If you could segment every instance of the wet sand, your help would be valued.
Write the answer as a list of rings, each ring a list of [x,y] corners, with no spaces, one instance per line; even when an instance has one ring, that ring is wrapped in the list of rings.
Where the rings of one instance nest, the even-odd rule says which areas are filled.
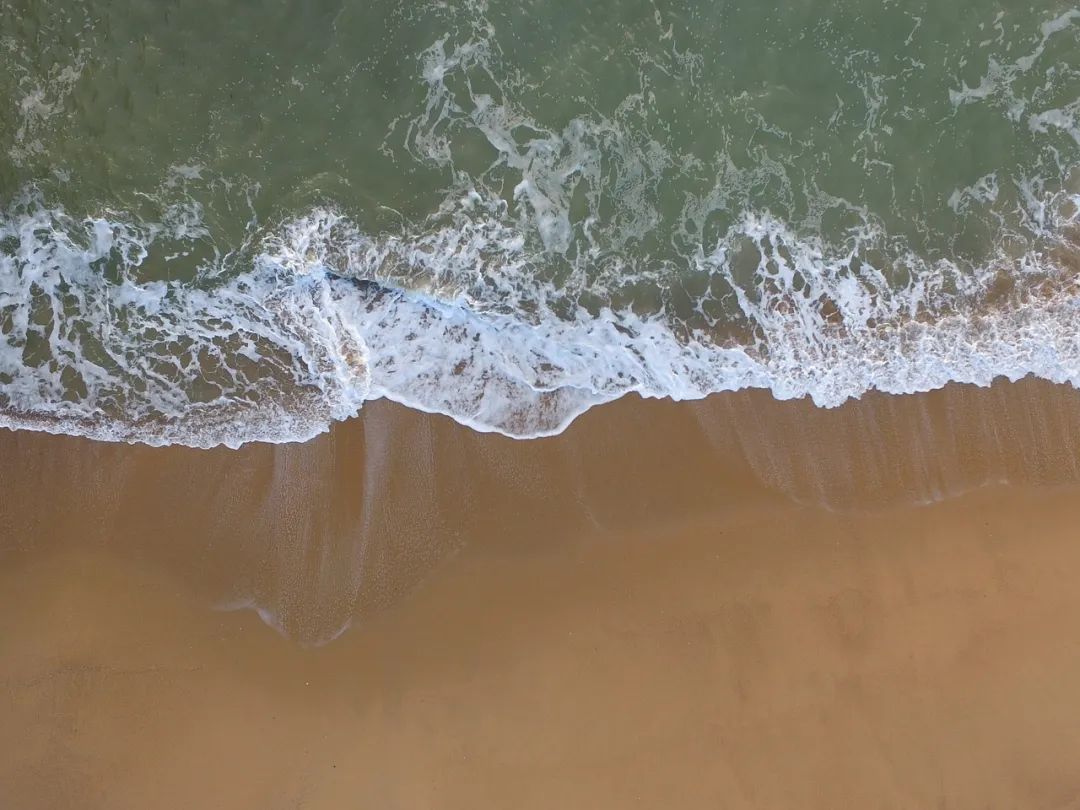
[[[1080,393],[1027,380],[982,391],[960,386],[916,397],[873,397],[830,412],[749,392],[682,404],[628,400],[595,410],[553,440],[514,442],[380,402],[311,444],[209,452],[107,445],[28,433],[0,435],[0,751],[0,806],[16,808],[255,808],[990,807],[1063,808],[1080,803],[1080,517]]]

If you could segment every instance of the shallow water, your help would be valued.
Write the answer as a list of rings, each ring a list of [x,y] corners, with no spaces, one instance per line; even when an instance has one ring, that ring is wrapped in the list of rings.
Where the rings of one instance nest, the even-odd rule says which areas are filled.
[[[0,8],[0,94],[9,112],[0,126],[0,423],[101,438],[201,445],[306,439],[382,396],[480,428],[525,437],[558,432],[585,409],[629,392],[686,399],[751,386],[832,406],[872,389],[905,392],[1032,373],[1061,383],[1080,381],[1080,342],[1076,334],[1080,133],[1080,9],[1061,2],[834,3],[660,2],[428,3],[15,0]]]

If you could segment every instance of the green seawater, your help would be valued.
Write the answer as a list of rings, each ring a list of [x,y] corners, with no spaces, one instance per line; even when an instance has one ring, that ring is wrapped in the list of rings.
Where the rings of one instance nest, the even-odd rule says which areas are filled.
[[[558,431],[583,409],[629,392],[686,399],[750,385],[832,406],[872,388],[901,392],[1031,373],[1064,382],[1080,379],[1074,282],[1080,154],[1080,8],[1064,2],[632,0],[435,3],[341,0],[6,0],[0,10],[0,422],[111,439],[203,445],[306,438],[381,395],[485,429],[527,437]]]

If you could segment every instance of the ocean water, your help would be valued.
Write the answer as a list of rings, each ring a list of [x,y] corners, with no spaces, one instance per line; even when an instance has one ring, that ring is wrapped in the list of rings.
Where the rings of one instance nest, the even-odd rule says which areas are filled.
[[[307,439],[380,397],[518,438],[555,434],[586,409],[629,393],[686,400],[753,386],[830,408],[873,389],[899,393],[1031,375],[1080,384],[1080,7],[1052,0],[763,1],[735,0],[475,0],[455,3],[340,0],[4,0],[0,16],[0,425],[117,440],[200,446]]]

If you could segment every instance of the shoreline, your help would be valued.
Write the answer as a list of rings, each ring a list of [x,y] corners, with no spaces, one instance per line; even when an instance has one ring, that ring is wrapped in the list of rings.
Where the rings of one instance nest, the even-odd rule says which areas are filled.
[[[474,431],[445,416],[419,412],[385,400],[372,401],[358,416],[305,443],[245,445],[239,449],[133,445],[27,431],[0,431],[0,485],[8,495],[0,514],[8,530],[0,555],[90,545],[181,564],[193,581],[218,588],[215,604],[248,603],[277,615],[290,603],[310,602],[310,589],[336,593],[301,625],[338,623],[337,628],[281,627],[296,639],[337,633],[349,616],[389,604],[462,547],[498,536],[508,548],[539,546],[601,528],[616,533],[720,512],[748,494],[768,493],[801,504],[845,513],[935,503],[994,483],[1061,484],[1080,481],[1080,390],[1028,377],[983,388],[959,384],[917,395],[874,394],[828,410],[804,400],[776,400],[765,390],[744,390],[687,402],[625,397],[589,411],[559,435],[529,441]],[[231,584],[220,573],[262,567],[277,575],[274,583],[237,576]],[[281,568],[303,567],[306,580],[284,581]],[[207,559],[197,568],[184,563],[197,555]]]
[[[312,443],[222,450],[134,447],[28,433],[0,433],[3,540],[0,550],[0,744],[13,753],[0,767],[0,803],[22,808],[344,807],[669,807],[1066,806],[1079,785],[1080,707],[1070,690],[1080,673],[1080,545],[1074,541],[1080,520],[1080,391],[1030,380],[986,390],[958,387],[917,397],[880,396],[832,412],[745,394],[686,404],[628,399],[590,412],[559,437],[526,442],[485,434],[383,402]],[[246,600],[279,625],[272,630],[250,610],[220,610]]]

